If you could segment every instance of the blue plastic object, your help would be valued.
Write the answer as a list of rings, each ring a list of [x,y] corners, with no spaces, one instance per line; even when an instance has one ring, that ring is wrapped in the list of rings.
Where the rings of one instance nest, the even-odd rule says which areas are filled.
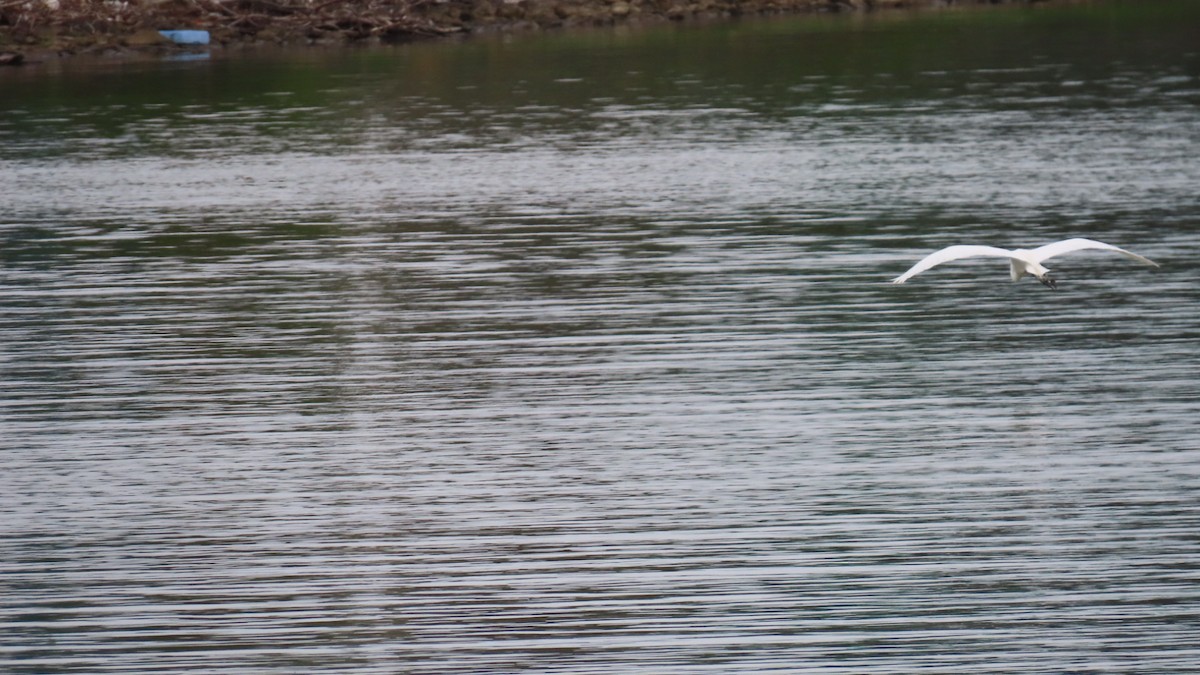
[[[159,33],[177,44],[186,45],[205,45],[209,44],[210,40],[209,32],[202,30],[161,30]]]

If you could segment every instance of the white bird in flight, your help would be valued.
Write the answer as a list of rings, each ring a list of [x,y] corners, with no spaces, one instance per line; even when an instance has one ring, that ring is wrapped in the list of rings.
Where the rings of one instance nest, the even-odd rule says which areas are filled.
[[[1142,256],[1109,244],[1084,238],[1073,238],[1045,245],[1031,250],[1023,249],[1008,250],[996,247],[979,245],[956,245],[947,247],[928,255],[891,283],[902,284],[912,277],[944,262],[971,257],[1000,257],[1010,260],[1011,281],[1016,282],[1026,275],[1034,276],[1044,285],[1052,289],[1056,289],[1056,282],[1041,263],[1052,257],[1077,251],[1090,249],[1114,251],[1151,266],[1158,267],[1156,263]]]

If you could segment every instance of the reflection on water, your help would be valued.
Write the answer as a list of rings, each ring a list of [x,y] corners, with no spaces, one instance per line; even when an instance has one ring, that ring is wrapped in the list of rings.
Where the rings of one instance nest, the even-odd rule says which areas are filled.
[[[81,68],[11,78],[0,106],[0,416],[4,671],[85,672],[184,670],[447,672],[791,672],[828,669],[1179,672],[1197,662],[1200,391],[1195,184],[1200,184],[1196,8],[1167,1],[1140,15],[1122,3],[1002,13],[949,13],[851,23],[829,18],[626,34],[604,33],[343,53]],[[886,283],[926,252],[959,241],[1023,247],[1083,235],[1126,246],[1162,263],[1156,270],[1100,253],[1054,259],[1059,292],[1008,281],[1005,263],[963,260],[897,288]]]

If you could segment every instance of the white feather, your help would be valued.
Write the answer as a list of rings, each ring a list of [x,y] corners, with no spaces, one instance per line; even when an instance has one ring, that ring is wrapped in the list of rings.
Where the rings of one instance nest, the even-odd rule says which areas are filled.
[[[958,259],[974,257],[998,257],[1010,260],[1013,281],[1018,280],[1027,273],[1052,286],[1054,282],[1046,276],[1048,271],[1040,263],[1055,256],[1082,250],[1108,250],[1120,253],[1142,263],[1157,267],[1156,263],[1142,256],[1109,244],[1084,238],[1073,238],[1041,246],[1032,250],[1019,249],[1008,250],[990,246],[974,245],[958,245],[950,246],[930,254],[918,262],[891,283],[902,284],[912,277],[940,264]]]
[[[1084,238],[1073,238],[1045,245],[1031,251],[1033,259],[1039,263],[1049,258],[1081,250],[1108,250],[1116,252],[1148,265],[1159,267],[1156,263],[1140,255],[1112,245],[1097,241]]]
[[[902,275],[892,281],[896,284],[905,283],[908,279],[937,265],[954,260],[972,257],[1000,257],[1008,259],[1013,258],[1013,252],[995,247],[978,245],[953,245],[930,254],[918,262]]]

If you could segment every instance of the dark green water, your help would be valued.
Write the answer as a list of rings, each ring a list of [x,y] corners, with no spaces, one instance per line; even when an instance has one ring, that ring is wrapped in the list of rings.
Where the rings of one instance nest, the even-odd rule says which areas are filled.
[[[1200,4],[1169,1],[840,17],[540,36],[355,51],[299,51],[162,62],[65,62],[0,72],[0,667],[5,672],[973,672],[1186,672],[1200,659],[1200,311]],[[958,242],[1027,247],[1077,235],[1107,241],[1155,259],[1158,269],[1096,251],[1049,260],[1060,290],[1010,281],[1003,260],[957,261],[897,286],[887,283],[928,252]]]

